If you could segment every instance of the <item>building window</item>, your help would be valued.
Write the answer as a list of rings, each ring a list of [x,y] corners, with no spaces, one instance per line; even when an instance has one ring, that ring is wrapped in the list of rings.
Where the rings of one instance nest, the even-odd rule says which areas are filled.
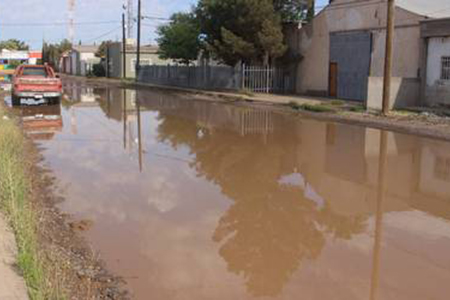
[[[450,181],[450,158],[440,157],[436,157],[435,159],[434,172],[435,177],[441,180],[446,181]]]
[[[450,56],[445,56],[441,58],[441,80],[450,80]]]

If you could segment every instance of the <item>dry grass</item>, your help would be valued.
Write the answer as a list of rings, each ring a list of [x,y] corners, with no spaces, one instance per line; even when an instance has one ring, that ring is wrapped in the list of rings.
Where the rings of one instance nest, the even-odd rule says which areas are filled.
[[[38,235],[37,230],[38,222],[38,217],[32,206],[30,199],[30,193],[31,185],[27,171],[27,162],[24,151],[24,138],[21,131],[12,119],[8,118],[0,104],[0,207],[7,217],[10,225],[14,231],[18,249],[18,265],[27,284],[30,298],[34,300],[61,299],[65,298],[59,284],[57,279],[50,275],[52,267],[46,264],[43,253],[41,253],[38,244]]]

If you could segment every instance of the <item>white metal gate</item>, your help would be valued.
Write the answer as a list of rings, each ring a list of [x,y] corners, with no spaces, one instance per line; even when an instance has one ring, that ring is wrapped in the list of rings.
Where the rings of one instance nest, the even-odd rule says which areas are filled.
[[[292,76],[284,71],[283,69],[273,67],[251,66],[243,65],[242,70],[242,88],[249,91],[259,93],[289,93],[293,92],[293,88],[294,86]]]

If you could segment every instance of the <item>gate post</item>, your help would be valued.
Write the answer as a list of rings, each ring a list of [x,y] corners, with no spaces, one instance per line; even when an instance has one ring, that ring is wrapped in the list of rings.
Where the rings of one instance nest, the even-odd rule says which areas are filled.
[[[244,62],[242,65],[241,63],[241,89],[244,90],[246,88],[245,83],[245,70],[246,66]]]

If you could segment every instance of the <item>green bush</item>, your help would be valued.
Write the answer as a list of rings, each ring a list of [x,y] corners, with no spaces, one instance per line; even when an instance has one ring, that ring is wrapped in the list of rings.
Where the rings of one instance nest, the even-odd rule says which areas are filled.
[[[98,77],[105,77],[106,75],[106,70],[103,64],[102,63],[98,63],[98,64],[93,65],[92,74],[93,76]]]

